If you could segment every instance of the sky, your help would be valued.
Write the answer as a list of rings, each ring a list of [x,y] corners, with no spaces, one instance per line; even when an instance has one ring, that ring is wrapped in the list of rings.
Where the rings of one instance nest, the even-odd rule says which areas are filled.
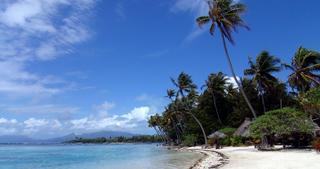
[[[168,100],[164,97],[168,88],[173,88],[169,77],[175,77],[183,71],[191,75],[196,85],[201,86],[210,73],[221,71],[230,76],[230,74],[218,33],[214,36],[210,36],[206,27],[200,29],[195,22],[196,16],[207,14],[207,7],[204,0],[0,0],[0,135],[25,135],[37,138],[48,138],[62,136],[71,133],[84,133],[104,130],[125,131],[136,133],[152,134],[153,130],[147,127],[147,118],[154,113],[161,113]],[[248,67],[248,57],[254,57],[265,49],[288,64],[297,47],[302,46],[319,51],[320,27],[318,8],[320,4],[319,0],[258,0],[239,0],[249,8],[243,16],[251,31],[242,30],[234,34],[236,45],[228,45],[238,76],[243,76],[243,70]],[[289,72],[284,71],[276,75],[285,82]]]

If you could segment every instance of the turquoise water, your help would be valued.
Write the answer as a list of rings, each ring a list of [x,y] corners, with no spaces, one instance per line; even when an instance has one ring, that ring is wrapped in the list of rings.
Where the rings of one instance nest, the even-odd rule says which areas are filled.
[[[28,146],[20,145],[16,146],[10,145],[9,146],[5,145],[0,146],[0,168],[3,169],[181,169],[188,168],[202,156],[196,153],[191,153],[170,151],[152,144],[125,144],[123,145],[74,145]]]

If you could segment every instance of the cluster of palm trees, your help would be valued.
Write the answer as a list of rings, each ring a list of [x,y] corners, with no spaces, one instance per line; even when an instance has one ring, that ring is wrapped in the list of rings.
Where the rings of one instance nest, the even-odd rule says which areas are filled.
[[[320,53],[315,51],[300,47],[292,58],[292,64],[281,63],[280,59],[266,51],[262,51],[255,59],[249,58],[249,68],[244,71],[245,78],[239,80],[234,70],[230,55],[228,50],[227,43],[235,44],[232,33],[240,27],[249,28],[242,19],[241,15],[246,9],[244,5],[240,3],[234,3],[233,0],[209,0],[208,3],[209,8],[208,15],[199,17],[196,21],[201,26],[206,24],[210,24],[209,34],[214,35],[216,30],[219,30],[225,53],[233,78],[238,86],[228,84],[228,77],[221,72],[210,74],[201,89],[205,89],[202,93],[198,94],[197,87],[193,82],[190,75],[183,72],[176,79],[170,78],[175,88],[167,90],[167,97],[172,100],[161,115],[157,114],[150,117],[149,126],[155,128],[158,134],[162,136],[164,141],[179,144],[181,143],[186,135],[196,135],[199,142],[207,144],[206,133],[213,131],[225,126],[235,127],[251,113],[251,117],[255,119],[260,115],[267,111],[285,106],[298,107],[296,100],[297,94],[305,92],[320,85]],[[281,70],[285,67],[291,71],[287,81],[292,90],[288,91],[285,84],[273,75]],[[199,129],[201,130],[202,136],[199,136]]]

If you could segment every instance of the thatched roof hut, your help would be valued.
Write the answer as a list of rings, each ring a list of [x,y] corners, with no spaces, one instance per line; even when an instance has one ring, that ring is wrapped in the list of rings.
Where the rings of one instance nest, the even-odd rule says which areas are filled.
[[[314,135],[316,136],[320,136],[320,128],[318,124],[317,123],[313,123],[314,129]]]
[[[240,125],[233,135],[236,136],[249,137],[250,133],[249,128],[252,122],[250,118],[246,118],[244,122]]]
[[[227,135],[219,131],[217,131],[213,133],[208,136],[209,139],[216,139],[221,138],[225,138]]]

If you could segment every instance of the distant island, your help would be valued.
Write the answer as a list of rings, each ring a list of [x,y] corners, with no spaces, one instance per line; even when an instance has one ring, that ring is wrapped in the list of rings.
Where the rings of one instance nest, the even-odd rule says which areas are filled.
[[[107,137],[93,138],[77,138],[74,140],[68,141],[64,143],[75,144],[79,143],[86,144],[99,144],[118,143],[159,143],[163,141],[161,137],[156,135],[137,135],[139,136],[125,137],[126,136],[113,137],[105,138]]]
[[[66,143],[80,139],[93,140],[97,139],[98,140],[102,138],[108,138],[107,140],[118,138],[119,142],[122,140],[120,138],[125,138],[124,140],[130,141],[128,139],[128,138],[137,139],[136,135],[140,139],[147,137],[140,134],[133,134],[128,132],[112,131],[99,131],[97,132],[78,134],[76,134],[72,133],[64,136],[53,138],[46,139],[44,138],[35,138],[22,135],[6,135],[0,136],[0,144],[61,144]]]

